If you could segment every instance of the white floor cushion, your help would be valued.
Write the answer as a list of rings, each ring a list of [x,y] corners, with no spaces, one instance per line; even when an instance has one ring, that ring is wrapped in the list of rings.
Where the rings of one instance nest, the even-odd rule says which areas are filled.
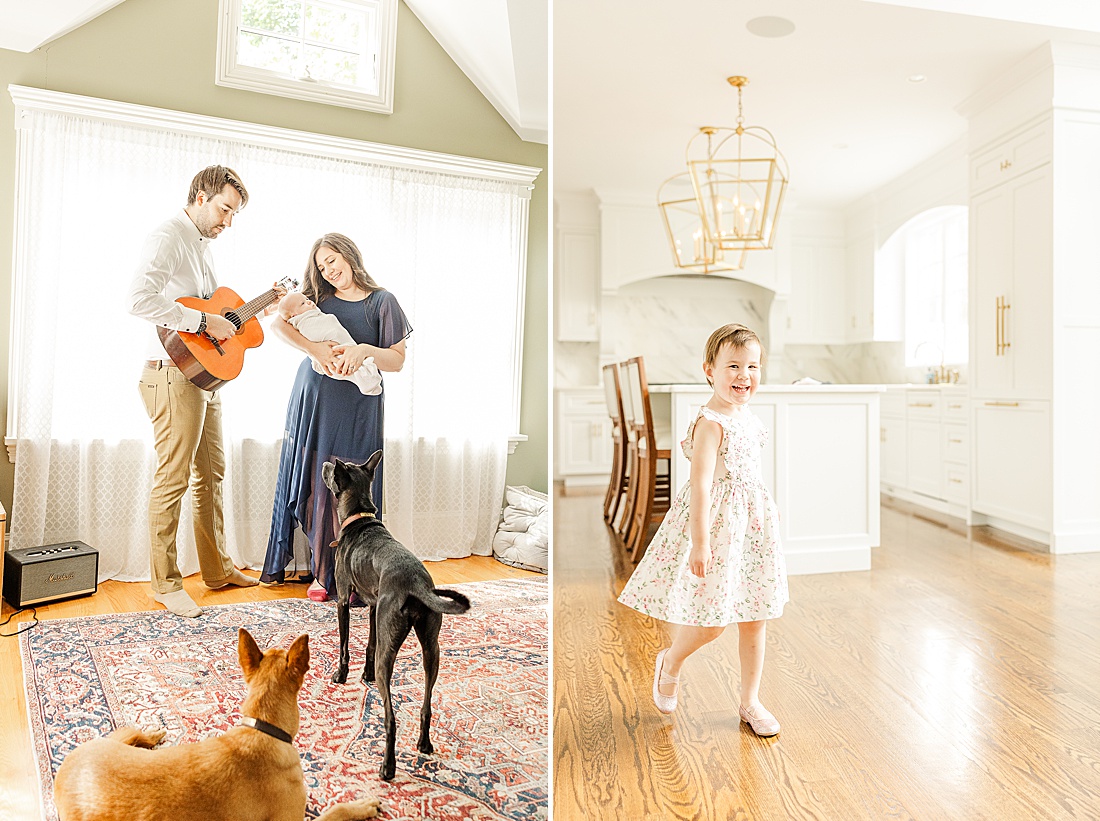
[[[547,495],[524,486],[507,486],[505,493],[506,504],[501,522],[493,542],[493,551],[497,559],[510,565],[546,573],[548,569],[549,508]]]

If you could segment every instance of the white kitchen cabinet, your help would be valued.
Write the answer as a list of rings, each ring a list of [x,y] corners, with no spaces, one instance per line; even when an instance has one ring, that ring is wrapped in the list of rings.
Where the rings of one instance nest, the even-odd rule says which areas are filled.
[[[882,401],[882,493],[965,519],[969,514],[969,456],[967,387],[954,385],[887,388]]]
[[[994,187],[999,186],[1050,162],[1052,158],[1053,140],[1053,124],[1050,118],[1044,117],[1038,122],[1024,127],[976,152],[970,160],[970,193],[975,195]]]
[[[881,460],[880,477],[884,491],[891,495],[897,490],[907,488],[907,460],[908,452],[906,434],[905,395],[903,390],[887,389],[881,398],[880,427],[880,448]]]
[[[600,248],[597,229],[588,227],[559,227],[556,232],[555,279],[557,302],[555,311],[558,341],[599,341],[600,280],[599,271]]]
[[[1017,400],[1050,398],[1052,387],[1052,269],[1053,265],[1052,214],[1053,183],[1050,165],[1044,165],[975,196],[971,202],[970,232],[972,396],[979,398]]]
[[[605,484],[609,480],[612,461],[612,424],[607,412],[603,388],[564,389],[557,391],[556,414],[556,477],[563,479],[566,486]]]
[[[1035,531],[1034,537],[1040,538],[1051,530],[1051,484],[1050,403],[995,400],[974,400],[973,404],[973,453],[974,459],[972,505],[975,512],[992,516]],[[1025,531],[1016,531],[1025,536],[1033,535]]]
[[[961,515],[966,515],[970,502],[970,446],[969,409],[966,388],[955,386],[942,390],[942,424],[941,428],[943,463],[943,495],[949,506],[959,509]]]
[[[910,419],[907,426],[908,470],[908,486],[911,491],[939,499],[943,499],[943,465],[941,451],[941,425],[939,420]]]
[[[912,492],[926,495],[936,499],[943,499],[942,416],[942,398],[939,390],[907,390],[905,394],[907,431],[907,488]]]
[[[846,256],[847,275],[846,280],[846,302],[848,321],[845,331],[848,344],[874,341],[874,278],[875,238],[873,234],[867,234],[851,241],[848,245]]]
[[[845,267],[847,252],[842,242],[829,240],[821,241],[796,240],[792,242],[790,253],[790,270],[791,288],[787,306],[787,327],[785,336],[787,344],[840,344],[846,341],[846,327],[848,320],[845,299],[847,289]]]

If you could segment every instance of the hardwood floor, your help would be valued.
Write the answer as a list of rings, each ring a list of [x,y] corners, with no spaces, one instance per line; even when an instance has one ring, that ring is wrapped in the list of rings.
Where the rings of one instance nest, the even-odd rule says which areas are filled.
[[[0,821],[34,821],[41,818],[34,760],[27,720],[19,646],[17,638],[0,638]],[[138,612],[163,608],[148,596],[149,583],[128,583],[108,581],[99,585],[98,591],[92,596],[37,607],[38,619],[45,620],[107,613]],[[545,578],[540,574],[521,570],[504,564],[491,557],[470,557],[426,564],[437,585],[442,585],[510,578]],[[202,606],[243,602],[305,597],[307,585],[293,583],[275,587],[229,588],[215,591],[207,590],[196,573],[184,580],[184,587],[193,598]],[[30,613],[23,613],[2,629],[7,634],[29,622]],[[4,601],[0,621],[7,618],[14,610]]]
[[[1023,549],[952,520],[937,522],[900,507],[882,507],[882,541],[869,572],[790,577],[791,600],[782,618],[769,623],[762,700],[784,725],[780,737],[760,740],[737,719],[737,631],[732,628],[685,663],[680,707],[671,719],[657,712],[650,697],[654,655],[670,641],[663,625],[614,602],[633,566],[614,549],[602,517],[600,496],[555,497],[554,564],[554,819],[885,819],[1100,819],[1100,554],[1053,556]]]

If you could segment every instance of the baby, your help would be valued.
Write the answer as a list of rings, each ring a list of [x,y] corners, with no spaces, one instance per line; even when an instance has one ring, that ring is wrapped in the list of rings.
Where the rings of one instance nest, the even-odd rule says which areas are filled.
[[[299,292],[292,292],[283,297],[278,308],[280,316],[306,338],[314,342],[326,340],[342,345],[355,345],[355,341],[335,316],[323,312],[309,299]],[[355,373],[345,376],[334,376],[333,378],[353,381],[364,395],[377,395],[382,392],[381,377],[372,357],[368,357]],[[319,373],[325,373],[315,360],[312,368]]]

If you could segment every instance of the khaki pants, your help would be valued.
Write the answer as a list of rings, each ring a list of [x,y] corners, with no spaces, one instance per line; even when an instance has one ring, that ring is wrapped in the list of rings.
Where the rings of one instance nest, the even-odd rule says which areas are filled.
[[[149,521],[151,576],[153,592],[164,594],[183,589],[182,577],[177,564],[176,536],[183,496],[191,485],[193,524],[198,557],[203,579],[211,583],[223,582],[234,570],[225,545],[222,484],[225,471],[225,459],[222,441],[220,397],[214,392],[204,391],[193,384],[175,366],[152,367],[146,363],[139,386],[147,413],[153,425],[157,465],[149,502]]]

